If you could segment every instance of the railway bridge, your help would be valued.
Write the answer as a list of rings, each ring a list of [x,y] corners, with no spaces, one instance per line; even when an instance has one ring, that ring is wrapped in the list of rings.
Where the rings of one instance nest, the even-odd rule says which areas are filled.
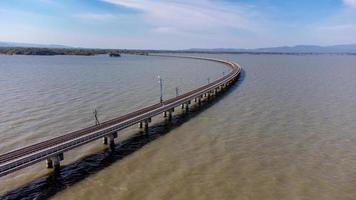
[[[222,77],[212,82],[184,94],[178,96],[144,108],[102,123],[76,131],[72,132],[44,141],[14,150],[0,155],[0,177],[42,161],[46,161],[47,168],[54,168],[54,170],[60,170],[60,163],[64,158],[64,153],[78,147],[102,138],[105,144],[112,148],[114,145],[115,139],[118,135],[119,131],[137,124],[147,132],[149,128],[149,123],[151,122],[151,118],[162,114],[166,117],[168,121],[172,121],[172,115],[177,107],[181,107],[188,112],[191,105],[195,102],[199,107],[203,101],[208,101],[219,93],[226,91],[238,78],[241,72],[241,68],[239,64],[232,62],[218,59],[186,56],[164,55],[158,55],[156,56],[174,57],[204,60],[221,63],[230,67],[230,72]]]

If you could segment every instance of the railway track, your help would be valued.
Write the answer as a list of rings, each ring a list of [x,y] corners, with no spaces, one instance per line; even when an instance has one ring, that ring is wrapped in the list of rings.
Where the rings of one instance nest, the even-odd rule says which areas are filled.
[[[181,95],[164,101],[160,103],[149,106],[127,114],[101,123],[100,125],[91,126],[77,131],[72,132],[44,141],[31,145],[8,152],[4,154],[0,155],[0,177],[36,163],[53,157],[77,147],[117,132],[128,127],[146,120],[165,112],[171,111],[174,108],[191,101],[197,98],[201,98],[205,94],[207,94],[218,88],[230,86],[237,79],[241,72],[241,68],[237,63],[221,60],[209,58],[205,58],[186,56],[178,56],[168,55],[164,57],[176,57],[180,58],[205,60],[213,62],[218,62],[226,65],[230,67],[231,71],[226,75],[208,84]]]

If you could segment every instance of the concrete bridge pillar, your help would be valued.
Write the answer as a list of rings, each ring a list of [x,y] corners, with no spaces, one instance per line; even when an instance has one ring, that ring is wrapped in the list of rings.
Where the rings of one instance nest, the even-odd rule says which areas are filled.
[[[119,137],[118,136],[118,133],[116,132],[112,132],[114,133],[111,133],[103,138],[103,144],[107,145],[111,148],[114,148],[115,144],[115,140],[114,142],[115,138]]]
[[[174,108],[173,108],[169,110],[168,113],[168,121],[172,121],[172,113],[174,112]]]
[[[226,88],[226,84],[223,84],[222,86],[222,90],[225,90]]]
[[[185,111],[188,112],[189,112],[189,106],[191,103],[191,101],[189,101],[185,103]]]
[[[207,94],[207,100],[210,101],[211,99],[211,92],[210,90]]]
[[[139,124],[139,128],[143,128],[143,122],[140,122]]]
[[[172,111],[169,111],[168,117],[168,121],[172,121]]]
[[[53,156],[52,161],[54,170],[57,171],[60,169],[60,158],[59,160],[58,156],[54,157]]]
[[[47,158],[46,163],[47,168],[52,168],[56,171],[60,169],[60,160],[61,162],[64,158],[63,153],[61,153],[56,155],[55,155],[49,158]]]
[[[46,167],[49,168],[53,168],[53,163],[51,159],[49,158],[47,158],[46,161]]]
[[[151,118],[148,118],[144,120],[144,130],[147,134],[148,132],[148,128],[150,121],[151,123]]]

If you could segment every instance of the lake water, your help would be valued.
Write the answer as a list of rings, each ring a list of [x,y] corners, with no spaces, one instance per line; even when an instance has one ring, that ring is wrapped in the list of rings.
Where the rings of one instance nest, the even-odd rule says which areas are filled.
[[[21,195],[40,198],[50,196],[55,199],[270,199],[355,199],[356,189],[356,56],[314,55],[301,56],[289,55],[221,55],[207,54],[202,56],[219,58],[239,62],[244,70],[239,82],[226,94],[200,112],[196,111],[187,116],[183,115],[175,119],[177,125],[167,128],[161,123],[162,118],[155,119],[155,127],[151,131],[152,139],[125,140],[138,131],[137,126],[124,131],[117,141],[129,141],[117,146],[118,154],[110,155],[99,141],[65,154],[65,167],[62,174],[54,180],[42,163],[30,167],[0,179],[1,193],[18,188],[2,198],[22,197]],[[137,56],[124,56],[120,58],[109,58],[104,56],[86,57],[61,56],[47,57],[16,56],[0,56],[0,136],[1,142],[0,153],[87,126],[94,123],[92,112],[95,107],[99,113],[99,120],[105,120],[157,102],[159,98],[159,87],[156,76],[160,74],[164,78],[165,98],[174,97],[177,85],[182,93],[206,83],[208,76],[212,80],[222,76],[228,69],[220,64],[186,59]]]

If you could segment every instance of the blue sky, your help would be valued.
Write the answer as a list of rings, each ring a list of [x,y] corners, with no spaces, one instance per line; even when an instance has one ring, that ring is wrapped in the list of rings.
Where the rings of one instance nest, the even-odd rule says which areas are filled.
[[[48,44],[61,44],[79,47],[114,48],[165,49],[208,48],[249,48],[305,44],[330,45],[336,44],[356,43],[356,0],[39,0],[38,0],[0,0],[0,41]]]

